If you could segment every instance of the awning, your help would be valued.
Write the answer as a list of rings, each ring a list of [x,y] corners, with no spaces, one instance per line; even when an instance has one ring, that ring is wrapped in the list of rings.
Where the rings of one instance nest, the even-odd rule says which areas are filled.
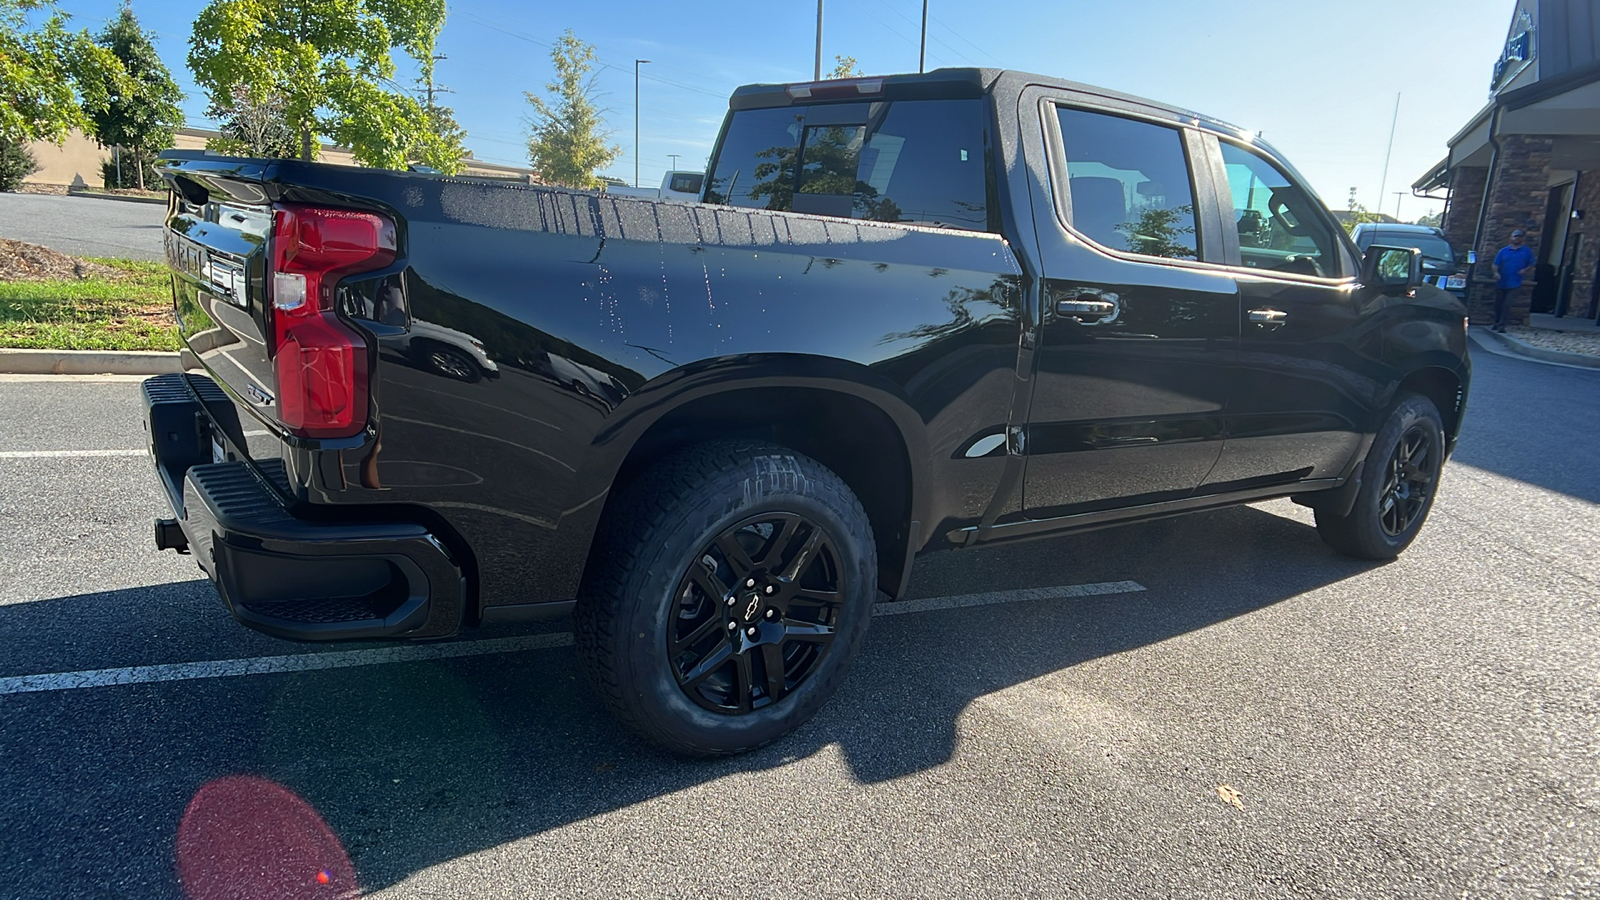
[[[1427,197],[1431,199],[1446,199],[1442,196],[1434,197],[1430,192],[1449,189],[1449,166],[1450,160],[1448,156],[1430,168],[1427,173],[1412,184],[1412,195]]]

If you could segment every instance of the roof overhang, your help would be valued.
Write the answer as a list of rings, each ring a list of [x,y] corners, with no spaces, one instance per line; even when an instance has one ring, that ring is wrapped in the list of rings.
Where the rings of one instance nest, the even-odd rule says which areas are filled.
[[[1450,160],[1448,156],[1436,164],[1425,174],[1412,184],[1413,195],[1420,196],[1430,196],[1430,192],[1449,188],[1450,176]]]

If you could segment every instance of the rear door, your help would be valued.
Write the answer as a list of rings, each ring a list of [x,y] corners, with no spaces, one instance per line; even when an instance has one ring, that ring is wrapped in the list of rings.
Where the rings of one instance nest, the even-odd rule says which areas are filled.
[[[1040,89],[1024,93],[1024,113],[1042,116],[1054,202],[1033,211],[1046,287],[1026,445],[1025,512],[1037,519],[1188,497],[1206,477],[1222,452],[1223,420],[1238,338],[1238,296],[1231,276],[1208,262],[1221,257],[1213,190],[1203,178],[1197,185],[1193,163],[1206,152],[1198,135],[1168,114],[1132,106],[1076,103],[1073,96]]]

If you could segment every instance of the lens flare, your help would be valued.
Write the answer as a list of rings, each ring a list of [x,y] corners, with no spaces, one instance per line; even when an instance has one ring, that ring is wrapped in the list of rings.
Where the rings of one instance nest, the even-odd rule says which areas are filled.
[[[189,802],[178,828],[176,850],[178,875],[186,900],[267,900],[271,898],[356,898],[360,893],[353,866],[336,835],[309,804],[287,788],[265,779],[251,776],[227,776],[204,784]]]

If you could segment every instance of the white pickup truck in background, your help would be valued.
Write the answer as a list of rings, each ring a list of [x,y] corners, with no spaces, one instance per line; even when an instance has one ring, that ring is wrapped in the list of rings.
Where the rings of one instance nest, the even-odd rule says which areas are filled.
[[[647,188],[608,184],[603,189],[605,193],[619,196],[638,197],[667,201],[692,202],[700,202],[704,179],[704,173],[695,171],[667,171],[664,176],[660,187]]]

